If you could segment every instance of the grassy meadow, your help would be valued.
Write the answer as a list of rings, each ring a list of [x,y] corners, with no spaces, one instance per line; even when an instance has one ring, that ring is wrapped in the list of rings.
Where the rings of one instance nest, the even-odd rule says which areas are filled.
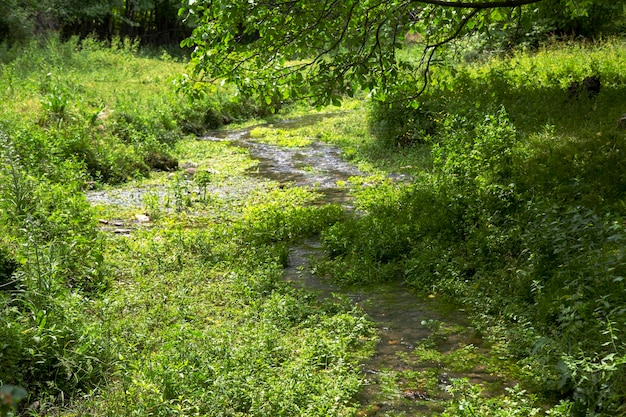
[[[185,71],[185,61],[162,51],[148,55],[127,41],[104,45],[89,39],[62,43],[53,38],[30,43],[0,66],[0,383],[23,387],[29,395],[18,404],[18,414],[72,416],[166,415],[201,416],[370,416],[354,402],[364,380],[358,365],[372,353],[377,337],[371,322],[351,304],[324,302],[281,281],[289,243],[301,237],[320,236],[328,257],[315,266],[319,274],[341,283],[363,285],[401,280],[417,292],[450,299],[466,310],[496,356],[513,362],[511,377],[521,385],[499,395],[481,396],[482,387],[461,379],[453,384],[440,416],[625,415],[626,394],[626,290],[624,276],[626,130],[618,121],[626,111],[626,42],[616,38],[594,44],[562,43],[502,56],[474,56],[438,69],[418,108],[408,103],[390,107],[361,100],[349,101],[332,117],[286,132],[258,126],[250,133],[261,141],[299,147],[317,139],[338,145],[346,158],[369,174],[345,183],[355,192],[357,216],[335,206],[315,206],[316,192],[249,177],[245,171],[256,164],[245,151],[222,142],[196,141],[194,136],[230,123],[266,118],[270,111],[250,100],[239,98],[225,85],[193,102],[176,92],[177,77]],[[139,199],[120,206],[88,202],[87,193],[131,193],[146,189]],[[598,94],[569,93],[571,83],[597,74],[602,86]],[[443,363],[470,361],[469,357],[449,357],[420,346],[414,354]],[[284,110],[284,116],[306,112],[300,107]],[[420,51],[408,49],[404,59],[410,61]],[[193,180],[186,177],[185,167],[194,169]],[[390,174],[403,174],[404,181],[391,180]]]
[[[18,405],[25,415],[348,415],[354,407],[351,399],[360,385],[357,363],[370,349],[375,336],[367,320],[350,306],[324,303],[281,282],[287,238],[316,233],[344,216],[336,207],[312,209],[303,206],[316,196],[307,191],[279,189],[278,184],[255,182],[243,174],[253,163],[245,152],[221,143],[197,142],[188,136],[233,120],[244,120],[265,111],[247,103],[231,100],[228,91],[192,104],[174,91],[172,80],[184,71],[184,65],[164,53],[155,58],[141,56],[134,45],[121,43],[109,48],[92,41],[62,43],[52,39],[28,46],[14,60],[2,66],[2,134],[0,263],[1,271],[0,383],[25,388],[29,396]],[[121,182],[126,189],[142,186],[165,192],[147,192],[139,204],[114,207],[106,204],[90,205],[84,194],[89,190],[106,190]],[[192,162],[198,171],[191,196],[182,171],[174,173],[174,166]],[[134,229],[130,236],[115,234],[105,224],[120,222]],[[153,220],[146,228],[134,220],[140,212]],[[210,191],[221,186],[234,196],[221,198]]]

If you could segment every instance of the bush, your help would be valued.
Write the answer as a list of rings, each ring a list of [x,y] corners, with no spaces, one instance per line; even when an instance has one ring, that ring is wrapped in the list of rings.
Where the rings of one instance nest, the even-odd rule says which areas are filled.
[[[370,106],[368,117],[369,131],[381,142],[389,146],[406,146],[423,143],[427,142],[429,138],[437,132],[437,113],[429,103],[413,101],[409,102],[401,100],[394,102],[384,102],[372,100]]]
[[[574,45],[532,56],[521,54],[451,71],[445,89],[430,90],[423,99],[428,108],[445,108],[449,114],[435,119],[435,130],[428,137],[433,159],[432,170],[417,173],[415,183],[393,187],[377,186],[361,192],[356,204],[361,214],[327,229],[322,239],[332,259],[324,270],[340,280],[366,283],[402,277],[419,291],[440,293],[468,305],[475,313],[476,325],[507,341],[510,354],[538,368],[532,384],[554,397],[568,398],[558,410],[569,410],[576,415],[616,415],[624,412],[626,348],[621,336],[626,322],[623,250],[624,228],[623,133],[615,127],[621,113],[614,109],[624,103],[623,84],[615,64],[624,58],[623,40],[590,48]],[[397,148],[416,115],[373,104],[371,130],[378,129],[379,139]],[[567,86],[571,81],[599,73],[604,87],[596,97],[567,98]],[[402,149],[392,155],[402,159]]]

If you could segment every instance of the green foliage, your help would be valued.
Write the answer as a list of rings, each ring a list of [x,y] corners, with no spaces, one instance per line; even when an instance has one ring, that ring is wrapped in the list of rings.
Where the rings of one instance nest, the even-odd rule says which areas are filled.
[[[183,71],[183,65],[172,61],[162,62],[158,60],[138,57],[138,43],[117,38],[112,40],[111,45],[89,38],[82,39],[72,38],[62,43],[58,37],[51,36],[33,41],[20,49],[20,54],[11,62],[2,66],[2,84],[8,87],[0,91],[6,105],[0,109],[4,117],[0,127],[11,139],[16,154],[26,169],[57,176],[55,167],[59,162],[70,160],[85,167],[89,176],[86,180],[107,183],[119,183],[135,177],[148,176],[151,170],[173,171],[178,168],[178,162],[174,156],[172,147],[187,133],[199,134],[226,124],[262,114],[267,110],[257,106],[250,100],[236,100],[229,87],[220,87],[212,94],[192,103],[176,93],[170,82],[173,77]]]
[[[478,193],[490,192],[494,188],[505,186],[510,177],[510,168],[512,160],[512,154],[516,140],[515,128],[510,122],[505,110],[502,108],[492,116],[488,110],[483,121],[476,120],[480,115],[471,115],[446,120],[446,129],[442,135],[445,139],[433,146],[434,166],[435,171],[441,174],[440,181],[452,181],[454,186],[474,188]]]
[[[625,321],[623,277],[623,179],[618,168],[624,164],[622,149],[626,137],[616,124],[624,104],[623,83],[616,63],[624,61],[624,41],[615,40],[585,47],[573,44],[451,69],[436,82],[440,89],[424,98],[445,110],[430,141],[432,168],[415,172],[415,183],[394,185],[374,184],[360,193],[356,205],[364,214],[335,225],[324,233],[324,243],[333,260],[325,272],[341,280],[366,283],[401,277],[423,292],[441,293],[463,302],[473,310],[479,326],[509,346],[509,354],[540,370],[532,379],[533,387],[569,400],[550,411],[556,415],[609,415],[622,413],[624,400],[623,359],[626,347],[621,341]],[[457,398],[454,413],[507,415],[516,407],[465,394]],[[599,73],[603,86],[596,98],[567,96],[568,83]],[[533,401],[516,409],[531,416]]]
[[[229,201],[215,197],[211,205],[220,204],[221,221],[213,222],[210,215],[201,228],[187,227],[200,220],[195,201],[186,211],[170,215],[163,209],[159,228],[133,232],[133,239],[111,239],[107,256],[120,279],[107,293],[107,299],[98,304],[110,321],[107,333],[117,357],[115,375],[105,387],[74,407],[77,413],[98,409],[97,414],[142,413],[146,410],[156,414],[179,412],[190,414],[348,416],[354,411],[352,398],[360,386],[358,363],[363,351],[374,337],[370,325],[359,312],[348,305],[323,302],[282,282],[280,278],[286,259],[285,241],[317,233],[344,215],[336,206],[316,208],[302,206],[315,197],[309,191],[276,188]],[[246,167],[241,159],[233,159],[225,144],[205,141],[179,147],[199,158],[198,148],[209,147],[207,162],[229,175],[212,174],[210,186],[223,185],[242,175]],[[181,153],[185,159],[191,154]]]
[[[8,0],[1,3],[0,8],[0,39],[3,43],[3,46],[6,46],[6,42],[12,43],[26,39],[33,33],[34,27],[34,22],[31,20],[28,12],[18,0]]]
[[[516,386],[513,388],[506,388],[508,395],[504,398],[495,398],[491,399],[482,397],[480,387],[469,384],[469,381],[462,379],[455,379],[449,389],[452,396],[452,403],[442,415],[447,417],[456,416],[460,417],[471,416],[492,416],[496,417],[531,416],[538,415],[541,410],[533,405],[535,398],[527,396],[525,391]],[[553,411],[551,415],[565,416],[570,415],[565,412],[558,412]]]
[[[0,189],[0,215],[3,225],[3,238],[12,250],[2,252],[2,306],[0,310],[0,320],[7,325],[0,329],[2,343],[0,347],[0,380],[22,386],[34,395],[67,393],[95,386],[108,366],[107,352],[97,325],[87,319],[83,307],[89,296],[102,290],[105,286],[102,268],[103,259],[91,209],[85,199],[78,191],[82,187],[81,166],[68,162],[58,162],[55,173],[49,176],[63,182],[55,182],[31,169],[33,162],[19,156],[16,145],[28,145],[24,142],[14,141],[3,135],[3,149],[0,170],[3,185]]]
[[[48,92],[41,102],[43,108],[46,113],[46,117],[52,118],[52,121],[56,121],[60,124],[67,116],[68,104],[68,100],[65,93],[56,85],[52,92]]]
[[[0,335],[0,381],[26,388],[30,403],[39,404],[36,413],[66,413],[111,415],[156,413],[345,416],[353,411],[352,399],[360,385],[358,361],[374,336],[368,322],[348,306],[322,303],[281,283],[280,276],[288,260],[286,241],[316,234],[345,216],[340,207],[308,207],[318,196],[310,191],[282,189],[277,184],[249,181],[245,169],[255,164],[243,151],[220,142],[181,140],[184,133],[202,131],[268,110],[245,100],[233,100],[229,86],[218,90],[220,96],[205,97],[209,110],[176,95],[166,77],[182,69],[181,64],[138,58],[134,44],[120,41],[110,50],[91,38],[62,43],[52,37],[43,43],[28,45],[14,62],[2,66],[2,112],[0,159],[0,219],[2,284],[10,284],[0,292]],[[134,238],[110,236],[99,230],[95,210],[84,197],[88,188],[139,180],[152,189],[133,210],[149,210],[150,224],[132,224]],[[160,173],[151,171],[169,155],[198,168],[194,172]],[[98,217],[105,219],[129,215],[98,207]],[[217,120],[201,114],[213,110]]]
[[[285,100],[310,99],[317,105],[339,104],[344,96],[352,96],[360,89],[368,91],[385,106],[397,98],[410,100],[421,94],[430,80],[432,66],[439,63],[437,52],[448,44],[474,36],[484,42],[510,46],[542,39],[555,32],[591,36],[607,33],[619,33],[623,28],[624,9],[618,4],[609,5],[599,0],[574,1],[566,0],[523,0],[507,2],[488,2],[462,3],[421,0],[412,2],[392,1],[383,2],[350,0],[339,3],[309,3],[302,1],[283,3],[257,3],[241,0],[237,1],[194,1],[184,5],[178,14],[197,23],[192,35],[182,42],[182,46],[194,48],[191,63],[195,80],[185,77],[190,97],[202,89],[202,82],[223,79],[234,84],[243,95],[255,97],[276,109],[280,108]],[[405,35],[421,38],[423,46],[418,47],[421,57],[411,61],[404,60],[398,52],[406,45]],[[427,120],[415,121],[419,117],[407,117],[410,127],[401,134],[418,135],[431,127]],[[402,124],[394,124],[390,127],[392,131]]]
[[[320,208],[310,207],[288,207],[280,203],[273,203],[268,205],[258,205],[246,211],[245,216],[249,223],[247,234],[247,240],[255,242],[270,242],[290,240],[296,237],[311,236],[320,232],[344,217],[343,211],[339,206],[327,205]]]
[[[24,41],[44,32],[58,31],[66,38],[73,36],[83,37],[96,35],[101,39],[110,39],[116,36],[128,38],[141,39],[143,44],[156,45],[169,45],[176,44],[189,33],[189,26],[176,16],[180,3],[175,0],[165,0],[156,2],[141,0],[109,0],[105,1],[47,0],[35,2],[27,2],[10,0],[4,1],[0,5],[0,42],[14,43]]]
[[[318,122],[328,131],[313,129],[297,131],[307,138],[316,137],[344,146],[348,157],[376,175],[349,182],[357,191],[356,215],[347,215],[338,206],[312,207],[316,194],[245,179],[245,169],[254,165],[243,150],[208,141],[179,141],[184,133],[197,132],[250,115],[257,115],[292,97],[272,97],[264,106],[251,99],[233,99],[228,85],[192,104],[174,94],[166,79],[183,68],[175,62],[136,58],[136,43],[119,41],[109,51],[92,39],[62,43],[52,39],[25,47],[15,61],[1,67],[0,163],[0,286],[0,323],[0,382],[21,386],[41,402],[41,414],[60,406],[69,414],[342,415],[354,414],[353,399],[361,384],[358,363],[374,339],[369,323],[351,307],[321,302],[280,282],[280,276],[288,260],[287,242],[320,233],[332,258],[317,270],[351,283],[401,279],[426,293],[446,295],[463,303],[499,350],[493,354],[518,358],[528,371],[522,381],[553,399],[567,398],[546,412],[551,415],[610,415],[623,413],[625,374],[623,230],[623,146],[626,139],[616,122],[622,112],[624,43],[616,40],[584,47],[571,45],[439,71],[423,107],[404,107],[396,115],[386,107],[373,111],[372,127],[390,120],[384,143],[368,136],[362,114],[345,114]],[[173,154],[184,163],[201,159],[193,178],[156,173],[141,185],[156,187],[143,197],[145,207],[97,208],[105,218],[129,217],[147,208],[154,219],[149,225],[132,224],[132,236],[103,236],[82,191],[94,181],[117,183],[143,177]],[[445,413],[452,415],[533,415],[537,406],[534,395],[519,389],[491,399],[460,381]],[[568,83],[598,73],[603,86],[596,98],[567,96]],[[476,348],[470,346],[447,356],[460,370],[476,365]],[[413,181],[382,179],[390,171],[409,174]],[[299,143],[280,131],[269,140]]]

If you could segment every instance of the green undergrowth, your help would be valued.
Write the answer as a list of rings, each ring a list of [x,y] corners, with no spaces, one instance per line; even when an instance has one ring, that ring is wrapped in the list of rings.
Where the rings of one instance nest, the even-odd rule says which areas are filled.
[[[96,302],[107,343],[113,354],[113,369],[106,377],[107,384],[86,394],[82,400],[71,405],[62,415],[171,415],[306,415],[310,416],[351,415],[354,409],[353,398],[361,383],[357,365],[371,348],[375,336],[368,321],[350,305],[324,302],[281,281],[287,255],[285,243],[297,238],[316,234],[345,217],[343,210],[336,206],[312,207],[306,204],[316,198],[315,194],[301,189],[283,189],[272,183],[260,181],[255,188],[242,190],[235,184],[245,181],[246,156],[224,143],[195,141],[181,143],[177,149],[181,160],[194,160],[197,165],[195,176],[209,164],[213,170],[206,199],[191,178],[185,179],[194,190],[185,205],[170,211],[161,203],[162,216],[149,227],[136,228],[129,237],[109,237],[105,256],[115,278],[105,296]],[[101,214],[121,214],[111,208],[102,207]],[[236,198],[219,191],[227,188]]]
[[[116,355],[116,366],[105,388],[90,393],[88,400],[76,404],[68,415],[112,415],[178,414],[192,415],[348,415],[351,408],[351,398],[361,383],[355,367],[361,351],[371,336],[368,323],[348,306],[325,304],[280,282],[285,248],[268,244],[251,246],[228,226],[217,225],[198,231],[161,231],[135,235],[109,256],[116,261],[117,288],[109,292],[101,304],[105,331]]]
[[[623,40],[613,39],[593,44],[559,44],[533,52],[518,52],[479,63],[450,65],[446,70],[439,70],[430,89],[415,106],[372,104],[367,124],[360,115],[347,116],[333,126],[355,134],[330,134],[321,136],[344,147],[348,156],[382,175],[358,181],[363,184],[355,205],[359,214],[324,231],[323,240],[331,259],[322,269],[340,282],[365,283],[402,279],[421,292],[441,294],[467,307],[479,329],[498,345],[508,346],[506,354],[533,371],[523,379],[524,387],[556,405],[552,415],[620,415],[626,412],[626,344],[622,341],[626,326],[626,290],[624,282],[624,175],[626,131],[619,121],[626,110],[626,47]],[[512,412],[519,394],[511,395],[507,408],[470,394],[460,394],[457,411],[449,415],[530,415],[547,412],[544,406],[532,405],[520,414]],[[571,86],[595,75],[602,84],[598,92]],[[382,179],[389,172],[409,174],[411,182]],[[369,125],[372,137],[362,126]]]
[[[86,218],[101,218],[101,233],[89,222],[102,272],[99,289],[78,291],[47,270],[40,271],[44,285],[23,281],[16,292],[3,292],[4,317],[10,324],[3,352],[1,381],[24,387],[30,395],[27,413],[51,415],[274,415],[351,416],[356,406],[353,398],[362,383],[357,364],[372,350],[375,335],[369,322],[349,304],[324,302],[281,281],[287,258],[287,241],[317,234],[346,216],[339,206],[310,207],[317,194],[299,188],[285,189],[267,181],[252,182],[245,172],[253,163],[243,151],[221,142],[187,140],[176,144],[173,151],[182,162],[194,166],[195,173],[156,174],[149,180],[139,179],[104,192],[123,195],[116,205],[105,200],[90,209],[81,194],[81,208],[92,211]],[[26,267],[11,260],[9,251],[3,253],[3,269],[30,280]],[[129,235],[117,235],[105,225],[111,218],[123,223]],[[49,248],[42,248],[42,269],[59,259]],[[122,197],[148,189],[140,200]],[[136,214],[148,215],[149,223],[136,223]]]
[[[192,102],[177,94],[172,83],[184,70],[184,65],[164,53],[157,58],[141,56],[133,43],[115,41],[109,46],[91,40],[60,42],[52,37],[32,42],[0,66],[0,351],[1,415],[12,414],[10,398],[21,399],[17,410],[20,415],[351,415],[353,396],[360,386],[357,361],[369,352],[374,335],[368,321],[349,305],[326,304],[281,282],[281,274],[287,259],[287,241],[316,234],[345,217],[337,206],[310,207],[317,194],[298,189],[282,189],[274,183],[248,178],[245,171],[254,164],[244,151],[218,142],[193,140],[187,137],[232,122],[265,114],[268,110],[244,99],[234,100],[226,87]]]
[[[31,163],[28,168],[50,175],[55,175],[55,165],[64,160],[83,165],[89,180],[99,183],[120,183],[132,178],[149,176],[150,170],[174,171],[178,165],[170,147],[187,134],[199,134],[235,121],[270,114],[267,109],[244,98],[235,98],[233,91],[225,87],[217,87],[208,95],[204,95],[192,102],[177,91],[186,64],[163,52],[160,56],[150,57],[140,55],[137,45],[129,41],[114,40],[106,44],[89,38],[62,42],[53,36],[39,39],[20,47],[14,58],[0,66],[0,113],[2,117],[0,128],[14,143],[18,154]]]

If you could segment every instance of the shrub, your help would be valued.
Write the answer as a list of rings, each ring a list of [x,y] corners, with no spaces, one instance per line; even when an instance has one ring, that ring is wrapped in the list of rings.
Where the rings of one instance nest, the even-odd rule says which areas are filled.
[[[437,113],[428,102],[408,102],[402,100],[387,102],[372,100],[370,104],[370,109],[368,115],[368,123],[370,132],[380,141],[389,146],[407,146],[426,142],[433,135],[437,132]]]

